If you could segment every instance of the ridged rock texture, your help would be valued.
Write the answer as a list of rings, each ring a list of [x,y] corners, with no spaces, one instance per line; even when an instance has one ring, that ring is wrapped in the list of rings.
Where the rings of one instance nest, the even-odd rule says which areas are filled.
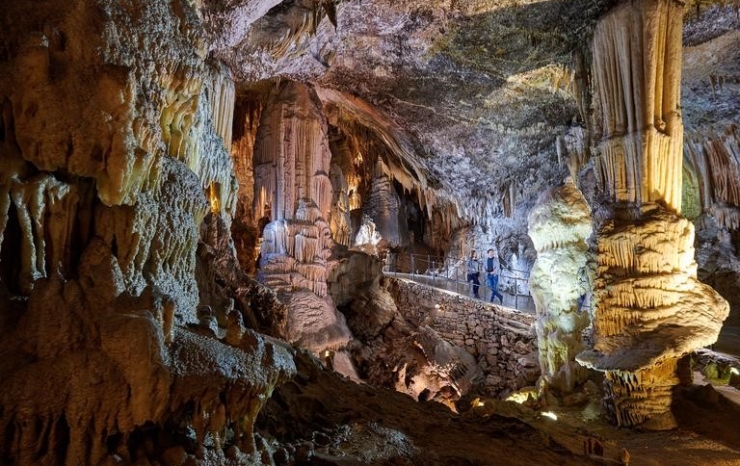
[[[710,8],[687,9],[684,36],[684,62],[682,76],[682,111],[686,132],[684,150],[684,185],[683,214],[694,221],[696,226],[698,275],[703,282],[712,286],[730,302],[731,312],[723,328],[719,343],[721,348],[740,324],[740,296],[736,291],[740,286],[740,264],[737,258],[737,248],[739,243],[737,191],[738,175],[737,164],[739,137],[737,126],[739,121],[737,110],[740,106],[740,67],[740,19],[737,15],[737,9],[728,5],[717,5]]]
[[[620,426],[642,426],[657,430],[676,426],[670,410],[675,385],[687,379],[679,360],[692,350],[713,343],[728,312],[728,303],[712,289],[697,280],[694,256],[694,227],[688,220],[680,217],[683,131],[679,109],[681,54],[682,6],[671,1],[645,0],[618,5],[597,25],[593,42],[593,75],[596,139],[600,153],[597,159],[598,182],[609,198],[597,213],[600,223],[597,234],[598,266],[594,289],[593,324],[594,348],[576,357],[582,365],[605,372],[606,409],[613,422]]]
[[[591,209],[582,194],[576,187],[572,179],[568,178],[563,186],[545,191],[531,211],[528,220],[529,232],[538,254],[530,275],[530,288],[537,311],[536,329],[538,338],[539,360],[545,388],[558,394],[567,395],[586,379],[587,371],[574,359],[584,348],[582,333],[590,323],[589,313],[581,307],[586,294],[590,292],[589,247],[587,241],[592,234]]]
[[[24,465],[149,464],[180,451],[182,461],[224,464],[226,435],[233,439],[235,461],[250,462],[259,457],[252,429],[257,413],[275,386],[296,373],[291,350],[243,327],[243,320],[254,314],[247,301],[239,299],[237,287],[228,340],[213,332],[211,307],[199,307],[201,294],[209,301],[208,281],[196,282],[196,264],[201,225],[207,213],[220,219],[225,230],[236,204],[236,182],[230,154],[235,87],[229,70],[208,58],[199,12],[190,3],[76,1],[41,5],[31,2],[4,2],[0,8],[0,104],[0,354],[0,432],[0,463]]]

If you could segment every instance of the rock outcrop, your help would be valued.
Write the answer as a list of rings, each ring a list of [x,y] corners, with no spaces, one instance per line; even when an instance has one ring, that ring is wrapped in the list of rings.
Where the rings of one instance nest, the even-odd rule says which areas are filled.
[[[235,295],[216,296],[213,279],[236,281],[227,271],[236,264],[215,264],[201,283],[195,278],[201,225],[207,215],[218,219],[226,232],[236,205],[236,181],[230,155],[235,86],[229,70],[208,57],[198,5],[188,2],[70,2],[56,4],[3,3],[0,15],[0,100],[2,107],[0,142],[0,376],[4,384],[0,397],[0,462],[19,465],[146,464],[174,455],[190,463],[224,464],[228,437],[233,439],[231,455],[243,464],[261,456],[251,428],[261,407],[276,385],[295,374],[292,349],[246,329],[234,313],[228,338],[222,339],[212,311],[230,311],[223,303],[230,300],[249,317],[253,307],[239,296],[246,286],[229,288]],[[229,249],[212,240],[203,253]]]

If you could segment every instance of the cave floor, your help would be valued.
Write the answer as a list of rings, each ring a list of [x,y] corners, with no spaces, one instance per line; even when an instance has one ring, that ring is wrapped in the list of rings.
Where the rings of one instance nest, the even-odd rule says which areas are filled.
[[[580,451],[585,457],[591,445],[591,458],[598,460],[600,464],[623,464],[621,460],[623,449],[629,453],[629,465],[660,466],[690,466],[697,465],[734,466],[740,465],[740,431],[736,428],[740,407],[738,403],[724,396],[719,396],[716,402],[698,401],[680,397],[674,405],[673,411],[679,426],[673,430],[658,432],[644,431],[615,427],[605,421],[598,400],[592,400],[584,408],[558,409],[552,410],[559,416],[557,421],[541,416],[526,419],[528,423],[544,435],[550,436],[559,444],[576,454]],[[598,453],[603,448],[603,458],[598,458]]]
[[[615,427],[606,422],[598,395],[579,407],[550,409],[559,417],[556,421],[522,405],[500,400],[472,400],[469,410],[459,414],[436,402],[416,402],[409,396],[354,383],[328,370],[305,355],[299,365],[300,377],[277,389],[261,416],[262,427],[275,435],[280,444],[311,445],[313,455],[297,463],[344,466],[365,464],[382,465],[493,465],[497,466],[623,464],[624,450],[629,453],[629,465],[664,466],[688,466],[701,465],[740,466],[740,431],[736,427],[740,412],[740,405],[718,391],[704,390],[698,385],[679,396],[673,408],[679,427],[669,431],[655,432]]]

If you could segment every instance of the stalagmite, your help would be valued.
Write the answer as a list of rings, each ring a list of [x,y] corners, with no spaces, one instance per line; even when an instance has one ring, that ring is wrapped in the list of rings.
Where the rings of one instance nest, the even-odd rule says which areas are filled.
[[[591,291],[588,281],[588,239],[592,232],[590,208],[583,196],[569,177],[564,186],[550,189],[540,196],[528,219],[529,232],[538,254],[530,275],[530,287],[537,311],[536,327],[538,342],[540,365],[546,389],[551,389],[560,394],[569,394],[579,384],[585,380],[586,371],[575,360],[575,356],[583,350],[582,333],[589,323],[589,314],[581,308],[585,295]]]
[[[599,154],[596,167],[601,187],[608,195],[608,204],[598,211],[600,223],[597,236],[598,266],[593,302],[594,348],[580,354],[576,359],[583,365],[606,373],[606,408],[616,425],[662,429],[674,427],[675,422],[670,411],[673,387],[686,378],[681,358],[696,348],[714,343],[728,311],[728,303],[713,290],[697,280],[694,258],[694,228],[689,221],[680,217],[683,133],[679,94],[680,88],[682,5],[668,0],[643,0],[619,5],[597,25],[593,42],[593,71],[596,138]]]

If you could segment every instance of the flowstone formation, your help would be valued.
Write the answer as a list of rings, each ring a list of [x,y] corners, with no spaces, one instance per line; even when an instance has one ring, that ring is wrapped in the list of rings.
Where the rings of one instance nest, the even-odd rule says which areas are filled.
[[[593,231],[589,206],[582,194],[575,186],[572,179],[568,178],[564,186],[552,188],[541,195],[528,217],[529,234],[537,251],[537,258],[530,275],[530,288],[537,311],[536,329],[538,339],[539,361],[545,388],[559,394],[569,394],[579,384],[585,381],[586,370],[576,362],[575,356],[583,350],[582,332],[590,323],[589,314],[581,306],[586,295],[590,291],[588,262],[589,254],[587,241]]]
[[[694,258],[694,229],[691,223],[680,216],[683,131],[680,110],[680,89],[682,5],[667,0],[646,0],[621,4],[609,13],[597,26],[593,42],[594,125],[599,154],[596,161],[598,180],[609,200],[596,212],[600,223],[597,234],[598,266],[593,302],[594,348],[579,355],[577,359],[581,364],[605,373],[606,409],[612,421],[618,425],[662,429],[676,426],[670,410],[675,385],[690,379],[680,359],[693,350],[715,342],[729,306],[715,291],[697,280]]]
[[[275,91],[267,102],[256,137],[254,161],[255,179],[254,218],[269,220],[262,233],[259,279],[268,286],[284,294],[283,298],[288,308],[285,339],[318,354],[323,351],[340,349],[347,345],[352,336],[342,315],[338,313],[327,293],[327,276],[339,264],[332,256],[335,245],[329,221],[335,196],[331,176],[331,153],[329,145],[327,123],[310,88],[301,84],[288,82]]]

